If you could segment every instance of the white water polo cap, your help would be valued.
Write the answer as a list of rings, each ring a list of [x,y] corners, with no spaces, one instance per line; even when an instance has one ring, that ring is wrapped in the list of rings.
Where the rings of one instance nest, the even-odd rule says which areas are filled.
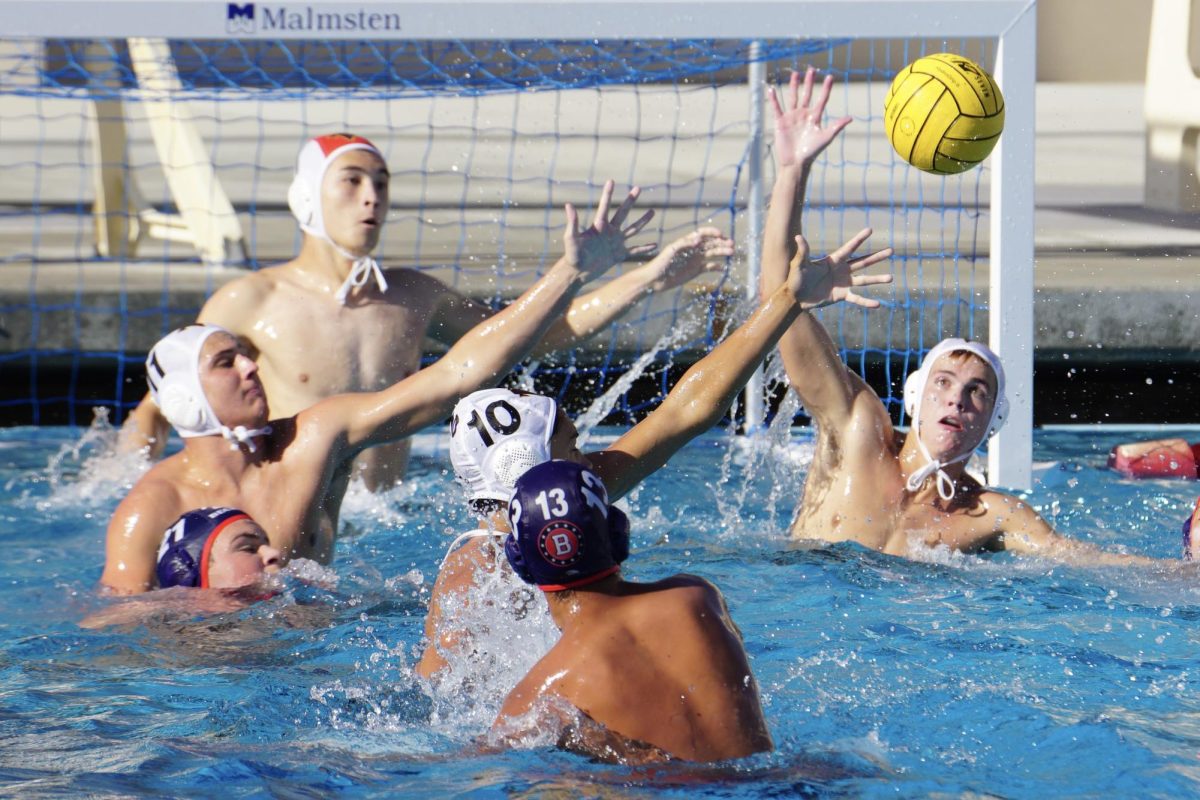
[[[383,158],[381,151],[366,138],[347,133],[338,133],[310,138],[301,149],[297,159],[296,172],[288,192],[288,205],[303,231],[327,241],[342,255],[353,262],[348,276],[335,295],[339,303],[344,304],[350,291],[364,285],[373,276],[381,292],[387,292],[388,284],[376,260],[368,254],[356,256],[335,243],[326,233],[321,200],[321,187],[324,176],[337,157],[352,150],[365,150]]]
[[[270,432],[270,426],[257,429],[246,429],[243,425],[232,429],[221,423],[208,400],[200,382],[199,372],[201,351],[207,339],[215,333],[233,334],[220,326],[193,324],[175,330],[163,337],[150,351],[146,359],[147,381],[152,399],[167,420],[184,439],[218,434],[229,440],[233,445],[246,444],[251,453],[255,451],[253,438]]]
[[[984,344],[959,338],[948,338],[938,343],[926,354],[919,369],[908,376],[904,386],[904,406],[917,434],[917,445],[928,462],[908,477],[906,484],[908,491],[916,492],[929,476],[936,474],[939,495],[946,501],[953,499],[955,492],[955,484],[944,471],[943,467],[966,459],[989,438],[1002,428],[1008,416],[1008,405],[1005,390],[1005,374],[999,356]],[[920,414],[926,386],[935,362],[943,355],[960,352],[972,354],[984,361],[991,369],[996,381],[996,394],[990,419],[981,440],[963,454],[943,462],[932,458],[919,434]]]
[[[451,420],[450,456],[457,481],[467,489],[469,500],[492,500],[507,504],[518,478],[530,468],[551,459],[550,442],[559,410],[554,400],[540,395],[519,393],[501,388],[477,391],[460,400],[455,406]]]

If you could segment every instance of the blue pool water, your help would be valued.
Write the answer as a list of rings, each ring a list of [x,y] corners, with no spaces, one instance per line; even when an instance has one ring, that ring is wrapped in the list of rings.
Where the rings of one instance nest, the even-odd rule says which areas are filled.
[[[434,692],[412,679],[428,592],[449,536],[468,526],[436,435],[420,436],[410,482],[383,500],[352,493],[334,567],[288,578],[288,592],[241,611],[203,616],[165,612],[146,624],[96,630],[79,628],[81,617],[107,607],[95,594],[106,518],[139,468],[105,453],[111,434],[93,430],[80,450],[78,430],[21,428],[0,431],[0,540],[4,547],[0,568],[0,793],[24,796],[356,796],[555,795],[755,797],[807,793],[874,797],[946,795],[1179,797],[1200,793],[1200,571],[1172,563],[1160,569],[1068,566],[1005,555],[974,557],[931,551],[907,561],[849,545],[793,548],[782,538],[812,446],[803,429],[768,440],[732,439],[716,431],[691,445],[630,498],[634,550],[626,576],[650,581],[681,570],[706,576],[722,588],[746,640],[777,749],[771,754],[709,767],[675,764],[652,770],[603,765],[545,748],[488,754],[475,746],[507,690],[555,634],[543,619],[527,625],[509,656]],[[1027,498],[1064,533],[1108,547],[1174,560],[1180,554],[1178,527],[1200,490],[1194,481],[1125,482],[1102,468],[1110,445],[1152,434],[1108,429],[1038,431],[1039,483]]]

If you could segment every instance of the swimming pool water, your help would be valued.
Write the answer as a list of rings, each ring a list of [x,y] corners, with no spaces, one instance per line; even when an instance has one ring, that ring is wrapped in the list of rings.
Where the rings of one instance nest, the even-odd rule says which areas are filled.
[[[926,550],[912,560],[884,556],[853,545],[792,547],[782,537],[812,448],[807,430],[791,431],[773,441],[710,433],[688,447],[628,499],[634,542],[626,577],[651,581],[682,570],[708,577],[722,589],[746,641],[777,750],[732,764],[628,769],[542,748],[495,753],[477,747],[506,691],[555,636],[545,619],[530,619],[504,657],[434,691],[413,679],[428,592],[451,535],[469,527],[437,433],[419,436],[410,481],[384,499],[352,492],[334,567],[287,579],[288,592],[238,612],[204,615],[166,611],[146,624],[87,631],[78,621],[111,602],[96,597],[107,517],[139,469],[132,461],[104,454],[112,438],[101,429],[76,453],[79,430],[19,428],[0,431],[0,609],[0,792],[28,797],[75,795],[264,796],[603,796],[755,797],[804,793],[875,797],[946,795],[1179,797],[1200,791],[1200,570],[1173,562],[1161,568],[1082,567],[1005,555],[978,557]],[[1115,549],[1177,560],[1180,524],[1200,490],[1194,481],[1125,481],[1102,468],[1111,444],[1153,433],[1090,428],[1036,432],[1039,483],[1027,498],[1064,533]]]

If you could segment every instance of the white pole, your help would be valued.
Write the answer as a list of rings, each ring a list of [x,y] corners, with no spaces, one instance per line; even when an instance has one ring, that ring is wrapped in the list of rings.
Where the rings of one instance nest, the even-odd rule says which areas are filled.
[[[748,164],[748,190],[747,264],[745,296],[751,304],[756,305],[761,264],[762,233],[765,216],[763,177],[763,105],[765,98],[765,66],[759,59],[762,44],[755,40],[750,47],[751,59],[747,75],[749,86],[749,138],[747,154]],[[749,380],[744,391],[745,407],[745,426],[747,433],[761,428],[765,420],[764,397],[764,374],[761,364]]]
[[[1010,409],[1005,428],[989,442],[988,457],[989,483],[1017,489],[1031,487],[1034,330],[1033,287],[1034,264],[1036,28],[1036,4],[1031,2],[999,38],[996,77],[1005,98],[1005,130],[990,161],[994,174],[991,181],[989,339],[1004,363]]]

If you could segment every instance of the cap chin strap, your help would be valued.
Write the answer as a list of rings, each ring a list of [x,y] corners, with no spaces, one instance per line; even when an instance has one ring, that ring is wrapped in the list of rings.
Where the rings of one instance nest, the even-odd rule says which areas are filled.
[[[963,461],[970,457],[972,450],[947,461],[940,461],[931,457],[919,434],[919,420],[915,427],[918,448],[926,460],[925,464],[909,475],[906,482],[906,489],[910,492],[918,492],[928,477],[936,474],[936,484],[939,496],[946,502],[952,501],[956,493],[955,483],[945,471],[944,467]]]
[[[351,269],[344,282],[335,293],[335,297],[339,304],[344,305],[349,294],[353,289],[363,287],[373,276],[381,293],[388,291],[388,284],[380,267],[375,259],[368,254],[360,256],[356,256],[336,243],[322,230],[306,225],[301,225],[301,230],[325,240],[342,256],[352,261]]]
[[[236,450],[241,445],[245,445],[250,453],[256,453],[256,447],[253,440],[257,437],[270,434],[272,430],[270,425],[260,428],[247,429],[245,426],[239,425],[232,429],[225,425],[221,425],[220,432],[223,437],[230,442],[231,449]]]
[[[381,294],[387,291],[388,285],[383,273],[376,260],[368,255],[355,258],[348,276],[335,295],[339,303],[344,305],[349,294],[352,289],[362,287],[373,276]],[[352,255],[335,244],[335,248],[348,257],[354,258]]]

